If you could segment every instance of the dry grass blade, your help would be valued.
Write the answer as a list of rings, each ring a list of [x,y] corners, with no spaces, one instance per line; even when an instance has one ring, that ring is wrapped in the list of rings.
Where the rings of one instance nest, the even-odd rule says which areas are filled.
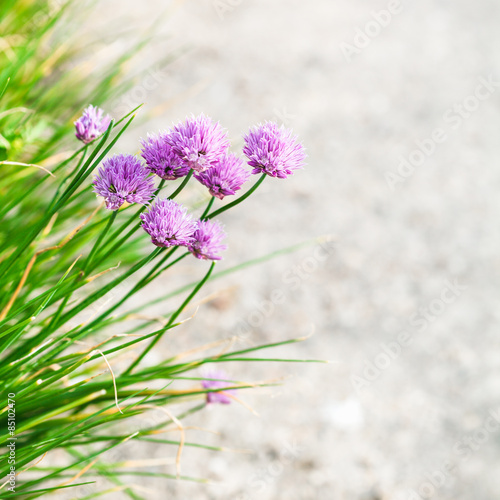
[[[79,478],[84,474],[99,460],[95,459],[87,465],[74,476],[66,481],[58,485],[59,487],[64,486],[70,484]]]
[[[114,389],[115,403],[116,407],[122,415],[123,413],[119,405],[118,398],[118,394],[117,390],[116,379],[114,373],[110,364],[103,352],[99,349],[95,349],[104,359],[108,367],[112,377]]]
[[[146,467],[144,468],[154,467],[160,465],[170,465],[176,462],[175,460],[170,458],[161,458],[157,459],[145,459],[129,460],[116,464],[122,467],[135,467],[139,468]]]
[[[96,352],[100,354],[103,358],[111,374],[113,383],[114,390],[115,404],[120,413],[123,414],[123,413],[119,405],[118,399],[118,395],[116,382],[116,378],[113,371],[111,366],[108,360],[104,354],[100,349],[95,348],[91,348],[90,356],[91,355],[92,356],[94,352]],[[76,344],[89,346],[83,342],[74,340],[73,342]]]
[[[176,458],[176,473],[178,480],[180,477],[180,462],[181,456],[185,441],[185,430],[181,422],[168,410],[166,408],[152,405],[141,405],[145,408],[157,409],[164,412],[172,421],[176,424],[181,436],[178,450]]]
[[[224,391],[219,391],[221,395],[222,394],[234,400],[240,404],[256,416],[260,418],[260,416],[257,411],[256,411],[249,405],[234,395],[226,392]]]
[[[118,269],[121,263],[120,261],[117,265],[103,271],[95,275],[89,277],[85,279],[85,282],[89,283],[93,281],[103,275],[111,271]]]
[[[212,349],[228,343],[231,345],[233,341],[233,338],[227,338],[229,339],[224,339],[200,346],[184,352],[180,353],[175,356],[174,360],[177,361],[197,353]]]
[[[12,114],[18,113],[26,113],[31,112],[33,111],[29,109],[24,107],[16,107],[7,110],[0,113],[0,119],[1,119]]]
[[[55,177],[55,175],[43,166],[32,164],[28,164],[19,162],[7,161],[0,161],[0,165],[10,165],[17,166],[30,167],[37,168],[42,170],[48,174],[53,177]]]

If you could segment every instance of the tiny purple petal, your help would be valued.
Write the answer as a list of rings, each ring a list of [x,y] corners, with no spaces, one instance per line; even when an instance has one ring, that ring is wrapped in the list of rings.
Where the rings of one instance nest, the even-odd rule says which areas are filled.
[[[146,162],[148,170],[165,180],[174,180],[184,176],[189,173],[190,168],[184,164],[177,154],[173,150],[167,140],[167,133],[163,133],[158,135],[150,134],[146,140],[141,140],[142,148],[141,155]]]
[[[112,157],[105,159],[94,178],[93,184],[95,193],[105,199],[107,208],[111,210],[118,210],[124,202],[132,203],[147,204],[153,196],[155,189],[153,177],[149,177],[149,173],[142,165],[139,159],[132,155],[127,155],[119,154]]]
[[[217,379],[215,380],[202,380],[202,386],[205,389],[221,389],[234,385],[227,381],[229,377],[221,370],[211,370],[203,372],[203,377],[210,379]],[[236,389],[228,389],[228,390],[217,392],[206,392],[206,399],[207,403],[231,404],[231,397],[228,395],[233,395],[236,393]]]
[[[228,136],[218,122],[214,123],[210,118],[202,114],[197,117],[191,116],[181,123],[175,125],[167,136],[167,141],[186,167],[191,168],[197,172],[201,172],[215,164],[221,155],[225,154],[229,146]]]
[[[293,173],[297,169],[303,168],[306,156],[304,148],[290,130],[271,122],[266,122],[250,129],[249,133],[244,136],[245,145],[243,151],[249,160],[248,164],[253,167],[253,174],[265,173],[272,177],[285,178]]]
[[[191,244],[193,240],[193,235],[196,229],[196,223],[187,212],[186,208],[172,200],[166,199],[157,199],[154,205],[151,206],[148,211],[139,215],[143,222],[140,226],[150,235],[153,244],[160,247],[169,247],[178,245],[187,246]]]
[[[200,173],[195,174],[195,178],[209,189],[211,195],[221,199],[229,195],[234,195],[248,179],[251,175],[249,171],[244,168],[242,159],[231,153],[222,156],[215,165]]]
[[[219,253],[227,249],[226,245],[221,244],[222,241],[226,236],[222,226],[218,221],[204,220],[206,221],[199,220],[197,223],[196,229],[193,236],[194,238],[188,248],[193,255],[199,259],[208,260],[221,260]]]
[[[87,144],[91,142],[107,130],[111,121],[111,117],[109,115],[103,116],[103,110],[90,104],[83,112],[82,116],[74,123],[76,130],[75,136],[84,143]]]

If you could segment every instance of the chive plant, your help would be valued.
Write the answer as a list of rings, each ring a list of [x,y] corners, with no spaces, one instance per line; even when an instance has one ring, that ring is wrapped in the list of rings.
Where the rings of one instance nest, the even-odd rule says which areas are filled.
[[[253,127],[244,137],[243,157],[230,151],[226,130],[207,116],[192,116],[165,132],[149,135],[140,142],[140,155],[114,154],[125,131],[131,127],[138,108],[115,121],[95,105],[87,107],[73,125],[57,118],[73,114],[66,108],[68,99],[81,104],[83,87],[47,81],[37,65],[44,62],[43,47],[69,6],[63,3],[55,15],[36,16],[41,2],[5,0],[0,8],[0,25],[4,31],[28,35],[3,58],[0,73],[0,394],[0,478],[0,497],[38,498],[59,490],[87,484],[89,499],[109,492],[91,489],[96,477],[104,478],[131,498],[142,498],[124,479],[140,472],[123,467],[122,461],[97,461],[131,440],[175,447],[177,474],[154,473],[158,477],[197,480],[179,473],[183,446],[194,446],[213,451],[220,449],[186,440],[182,420],[212,404],[227,404],[240,398],[236,391],[257,386],[232,380],[219,366],[226,362],[301,361],[258,357],[258,351],[302,340],[297,339],[203,355],[188,338],[184,343],[191,356],[173,356],[155,364],[150,357],[164,335],[182,326],[193,300],[208,281],[295,249],[291,247],[219,272],[214,268],[227,249],[219,216],[243,202],[269,177],[285,179],[304,165],[304,149],[292,132],[269,122]],[[151,283],[186,259],[199,259],[205,266],[196,280],[151,297],[149,303],[176,300],[174,308],[161,318],[141,317],[137,301]],[[210,197],[205,207],[193,210],[177,201],[193,182],[205,186]],[[160,421],[151,419],[138,431],[127,433],[125,422],[148,413],[159,408],[165,416]],[[90,95],[113,93],[111,80],[105,76]],[[159,431],[174,426],[182,435],[178,441],[158,438]],[[55,450],[65,451],[65,464],[51,461]],[[179,415],[169,408],[180,401],[189,406]],[[60,61],[49,61],[54,72],[72,55],[65,54]],[[186,388],[177,388],[179,380],[189,384]],[[59,155],[63,144],[67,154]]]

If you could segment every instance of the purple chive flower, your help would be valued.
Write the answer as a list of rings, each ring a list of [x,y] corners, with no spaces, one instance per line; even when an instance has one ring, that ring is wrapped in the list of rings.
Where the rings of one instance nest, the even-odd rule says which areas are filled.
[[[198,220],[192,241],[188,247],[190,252],[198,259],[209,260],[220,260],[221,256],[217,254],[227,249],[226,245],[220,244],[226,235],[221,224],[217,221],[205,220]]]
[[[161,247],[169,247],[179,245],[188,246],[193,240],[193,235],[196,229],[196,223],[187,212],[186,208],[172,200],[166,199],[157,199],[154,205],[146,212],[141,214],[140,217],[143,221],[141,225],[146,232],[151,236],[151,240],[154,245]]]
[[[250,176],[250,172],[244,168],[242,159],[231,153],[227,153],[215,165],[200,173],[195,174],[195,178],[208,188],[211,195],[221,199],[229,195],[234,195],[248,179]]]
[[[142,148],[141,155],[146,162],[148,170],[165,180],[174,180],[188,174],[190,168],[184,164],[177,154],[174,153],[171,146],[167,141],[167,134],[163,133],[158,135],[148,135],[147,140],[141,140]]]
[[[207,379],[218,379],[216,380],[202,380],[202,387],[205,389],[215,389],[213,390],[222,389],[234,385],[227,381],[228,377],[222,370],[211,370],[203,373],[203,377]],[[206,399],[207,403],[214,403],[229,404],[231,403],[231,399],[230,395],[234,395],[236,393],[236,389],[228,389],[228,390],[217,392],[206,392]]]
[[[199,117],[190,116],[185,122],[175,125],[168,135],[167,140],[173,150],[187,167],[191,168],[197,172],[201,172],[215,164],[221,155],[225,153],[229,146],[229,142],[227,138],[227,134],[222,128],[219,123],[214,123],[210,118],[200,113]]]
[[[153,177],[149,177],[149,173],[142,165],[139,159],[132,155],[119,154],[112,157],[105,159],[93,181],[94,191],[97,195],[104,197],[106,203],[106,207],[111,210],[118,210],[122,204],[126,202],[131,203],[147,204],[152,197],[155,190]]]
[[[244,154],[249,158],[248,164],[253,167],[253,174],[265,173],[272,177],[285,178],[293,173],[293,171],[303,167],[305,163],[305,150],[290,130],[271,122],[267,122],[253,127],[248,134],[244,136],[245,145],[243,149]]]
[[[103,116],[103,110],[90,104],[83,112],[82,116],[74,123],[76,130],[75,134],[78,140],[79,140],[86,144],[91,142],[107,130],[111,121],[111,117],[109,115]]]

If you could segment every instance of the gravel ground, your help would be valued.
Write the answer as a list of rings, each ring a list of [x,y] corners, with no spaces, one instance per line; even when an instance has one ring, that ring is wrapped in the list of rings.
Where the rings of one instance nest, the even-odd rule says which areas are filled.
[[[428,497],[443,500],[491,500],[499,497],[500,419],[498,342],[499,238],[498,223],[500,168],[496,157],[500,124],[500,45],[498,35],[499,3],[492,0],[465,1],[332,0],[201,0],[186,2],[107,0],[102,7],[104,19],[118,8],[129,23],[146,30],[166,6],[171,10],[150,57],[179,48],[188,48],[158,76],[159,86],[147,91],[141,82],[128,99],[142,100],[147,93],[147,109],[163,112],[139,129],[141,135],[202,111],[224,123],[238,148],[247,126],[268,119],[282,121],[299,135],[308,149],[308,168],[285,181],[269,179],[247,203],[222,216],[230,238],[225,267],[310,238],[329,235],[329,244],[316,244],[212,284],[205,294],[219,292],[175,338],[164,341],[161,354],[239,334],[244,322],[254,325],[237,345],[249,345],[314,334],[308,341],[277,350],[276,356],[329,359],[331,364],[236,364],[227,368],[235,379],[254,381],[287,378],[283,387],[241,393],[241,398],[261,415],[257,417],[241,405],[217,406],[185,422],[218,431],[220,436],[190,430],[189,439],[254,452],[243,453],[184,450],[183,473],[213,479],[212,485],[152,480],[147,499],[288,500],[410,500]],[[173,448],[148,448],[146,455],[157,458],[176,453]],[[179,271],[179,279],[203,271],[192,263]],[[272,304],[273,290],[280,290],[283,300]]]

